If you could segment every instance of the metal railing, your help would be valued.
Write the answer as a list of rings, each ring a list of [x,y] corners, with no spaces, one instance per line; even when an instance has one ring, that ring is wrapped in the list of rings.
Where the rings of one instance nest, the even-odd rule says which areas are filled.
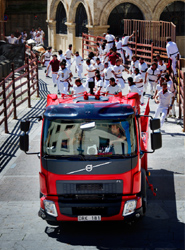
[[[3,122],[4,123],[5,133],[8,133],[8,120],[13,113],[13,119],[17,119],[17,109],[20,105],[26,101],[28,101],[28,106],[30,109],[31,105],[31,97],[35,92],[37,93],[37,97],[39,97],[39,92],[38,69],[38,62],[37,58],[30,60],[27,57],[26,62],[26,64],[21,67],[16,69],[16,71],[14,68],[14,64],[11,64],[12,70],[10,74],[0,82],[0,126]]]

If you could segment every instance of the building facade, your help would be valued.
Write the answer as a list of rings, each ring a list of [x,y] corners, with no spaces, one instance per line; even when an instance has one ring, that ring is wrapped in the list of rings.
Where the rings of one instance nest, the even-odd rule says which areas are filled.
[[[53,49],[57,50],[61,49],[65,51],[69,44],[73,44],[73,51],[78,50],[81,54],[82,44],[82,32],[92,35],[101,35],[109,29],[111,33],[117,36],[121,36],[124,32],[124,19],[133,19],[157,21],[162,20],[172,22],[176,25],[176,41],[179,47],[181,54],[185,56],[184,46],[185,42],[185,1],[163,0],[156,1],[150,0],[131,0],[127,1],[123,0],[103,0],[99,1],[95,0],[47,0],[47,19],[46,21],[48,25],[48,44],[53,47]]]

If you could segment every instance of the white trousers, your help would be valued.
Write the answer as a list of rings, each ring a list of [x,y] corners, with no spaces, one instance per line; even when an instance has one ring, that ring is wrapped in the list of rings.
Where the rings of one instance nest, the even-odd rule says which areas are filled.
[[[153,95],[154,95],[154,94],[156,90],[157,83],[152,81],[149,81],[150,90],[150,94]]]
[[[57,85],[57,72],[52,72],[52,78],[54,86],[56,83]]]
[[[144,103],[144,96],[143,98],[144,87],[138,87],[138,89],[139,89],[141,93],[141,97],[140,102],[143,103]],[[136,85],[137,87],[137,84]]]
[[[76,68],[78,76],[81,80],[82,77],[83,69],[83,65],[76,65]]]
[[[70,70],[71,64],[71,59],[66,59],[66,68]]]
[[[58,88],[60,93],[63,94],[67,94],[68,92],[68,82],[64,81],[65,82],[61,82],[59,79],[58,84]]]
[[[154,119],[155,118],[159,117],[160,113],[162,114],[160,119],[161,127],[163,126],[165,119],[167,115],[168,107],[162,107],[159,105],[156,110],[154,115]]]
[[[127,57],[129,54],[129,59],[131,62],[132,58],[132,50],[127,46],[124,47],[124,45],[122,48],[125,52],[126,53],[125,56]]]

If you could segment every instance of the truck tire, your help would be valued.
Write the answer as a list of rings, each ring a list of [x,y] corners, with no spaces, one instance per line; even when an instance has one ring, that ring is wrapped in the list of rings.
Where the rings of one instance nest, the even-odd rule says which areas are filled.
[[[146,172],[142,167],[141,172],[141,193],[142,201],[143,215],[146,213],[147,205],[147,189],[146,176]]]

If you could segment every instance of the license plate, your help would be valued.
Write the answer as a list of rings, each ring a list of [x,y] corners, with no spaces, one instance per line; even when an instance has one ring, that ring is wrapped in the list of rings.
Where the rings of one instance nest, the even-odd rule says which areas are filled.
[[[78,221],[101,221],[101,216],[99,215],[84,215],[82,216],[78,216]]]

